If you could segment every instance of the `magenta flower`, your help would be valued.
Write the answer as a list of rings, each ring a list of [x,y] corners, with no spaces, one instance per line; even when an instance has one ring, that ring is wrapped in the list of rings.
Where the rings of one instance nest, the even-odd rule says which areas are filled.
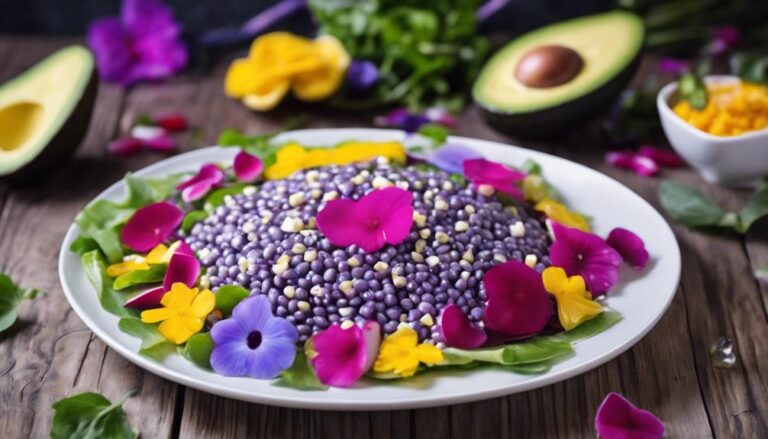
[[[675,58],[667,57],[663,57],[658,60],[657,64],[658,68],[661,72],[666,73],[677,76],[679,76],[689,71],[690,69],[690,63],[686,61]]]
[[[512,196],[519,199],[523,200],[523,193],[519,186],[526,176],[526,173],[512,169],[502,164],[480,158],[481,159],[468,159],[463,162],[463,169],[464,177],[473,183],[476,187],[482,185],[489,185],[498,191]]]
[[[486,341],[488,337],[484,330],[473,325],[469,319],[457,304],[450,304],[444,308],[440,317],[440,328],[442,336],[448,346],[464,349],[474,349],[483,345]]]
[[[311,340],[311,349],[315,354],[311,361],[319,380],[324,384],[337,387],[348,387],[360,379],[364,373],[370,369],[378,356],[378,351],[381,340],[381,329],[379,323],[374,321],[369,321],[361,328],[355,324],[345,330],[339,325],[334,324],[324,331],[313,336]]]
[[[171,76],[185,67],[188,59],[187,48],[180,39],[180,27],[174,18],[173,11],[159,0],[123,0],[120,17],[109,17],[96,20],[89,25],[87,38],[88,44],[95,54],[99,73],[102,79],[124,85],[129,85],[138,81],[162,79]]]
[[[546,325],[553,313],[552,304],[548,294],[544,288],[541,275],[523,263],[516,261],[510,261],[495,266],[486,272],[483,277],[483,281],[487,294],[483,321],[486,328],[512,338],[522,338],[532,336],[540,332]]]
[[[202,166],[196,175],[180,183],[176,188],[181,191],[182,199],[187,202],[195,201],[203,197],[213,188],[217,186],[223,181],[225,176],[223,172],[214,164],[209,163]]]
[[[466,146],[460,144],[448,143],[436,150],[426,158],[427,162],[447,172],[459,174],[463,173],[463,164],[465,160],[482,158],[482,155],[476,151]]]
[[[647,157],[636,154],[630,151],[613,151],[606,154],[606,162],[611,165],[618,168],[630,170],[637,175],[646,177],[654,175],[658,172],[659,168],[655,161]]]
[[[404,241],[408,234],[413,223],[413,195],[409,192],[399,188],[389,187],[382,189],[374,190],[356,201],[349,199],[338,199],[329,201],[316,217],[317,228],[336,246],[344,247],[354,244],[369,253],[379,250],[386,244],[396,245]]]
[[[620,264],[622,259],[618,252],[611,247],[601,238],[593,234],[582,231],[575,228],[571,228],[552,222],[552,229],[554,233],[555,239],[550,249],[550,257],[552,265],[563,268],[569,276],[580,275],[584,278],[587,287],[594,297],[607,292],[618,280]]]
[[[260,176],[264,168],[262,160],[258,157],[250,154],[244,151],[241,151],[235,156],[233,164],[234,172],[238,180],[242,182],[253,182]]]
[[[741,36],[739,30],[735,26],[727,25],[718,28],[714,30],[712,38],[707,48],[707,52],[716,56],[724,54],[728,52],[739,43]]]
[[[124,137],[113,140],[109,143],[107,148],[110,153],[117,155],[124,156],[128,156],[138,152],[142,150],[144,144],[141,140],[130,137]]]
[[[180,241],[178,247],[171,258],[163,281],[163,286],[152,289],[139,294],[128,300],[123,306],[127,308],[140,309],[149,309],[161,307],[161,300],[165,293],[171,290],[171,286],[175,283],[183,283],[189,287],[193,288],[198,278],[200,271],[200,264],[191,248],[185,242]]]
[[[661,420],[647,410],[639,409],[621,395],[611,392],[606,397],[598,409],[595,419],[595,426],[598,436],[602,439],[662,439],[665,433],[665,427]]]
[[[157,287],[138,294],[125,302],[124,307],[127,308],[143,310],[147,309],[160,308],[162,298],[168,290],[166,290],[162,287]]]
[[[125,225],[121,233],[121,240],[124,245],[137,252],[147,252],[159,244],[167,240],[183,220],[184,212],[175,205],[169,202],[157,202],[138,209],[130,218]]]
[[[642,239],[634,233],[624,228],[615,228],[609,234],[605,242],[616,250],[621,256],[624,261],[631,266],[639,270],[645,267],[649,259],[649,254]]]
[[[284,319],[273,316],[270,303],[264,295],[247,297],[236,305],[230,318],[217,322],[210,331],[214,344],[210,359],[211,366],[215,372],[225,376],[248,377],[260,379],[271,379],[292,365],[296,354],[295,344],[298,339],[298,334],[294,326]]]
[[[663,149],[652,145],[644,145],[639,148],[637,155],[651,159],[657,164],[666,168],[677,168],[683,166],[684,163],[680,156],[674,152],[667,149]]]

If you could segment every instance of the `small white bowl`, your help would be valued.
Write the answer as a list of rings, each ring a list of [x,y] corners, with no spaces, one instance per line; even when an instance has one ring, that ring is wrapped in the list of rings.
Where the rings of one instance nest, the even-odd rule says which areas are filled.
[[[674,113],[671,108],[679,99],[676,93],[678,85],[674,82],[662,88],[657,97],[657,105],[663,129],[670,143],[682,158],[698,171],[706,181],[732,187],[750,187],[755,185],[757,181],[768,173],[768,129],[748,132],[740,135],[724,137],[709,134],[689,124]],[[712,75],[704,78],[706,85],[739,81],[739,77],[724,75]]]

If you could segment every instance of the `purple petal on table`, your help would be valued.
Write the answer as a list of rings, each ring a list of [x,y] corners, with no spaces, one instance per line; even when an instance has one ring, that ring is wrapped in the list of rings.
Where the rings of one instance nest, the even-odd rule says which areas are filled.
[[[662,439],[666,431],[664,425],[657,417],[647,410],[639,409],[621,395],[610,392],[598,409],[595,419],[595,426],[598,436],[602,439]]]
[[[677,168],[683,166],[684,162],[679,155],[672,151],[667,149],[663,149],[652,145],[645,145],[640,147],[637,154],[640,156],[646,157],[652,160],[658,165],[669,168]]]
[[[627,264],[637,269],[643,269],[649,260],[649,254],[642,239],[634,233],[624,228],[615,228],[609,234],[605,242],[616,250]]]
[[[658,173],[659,169],[658,164],[654,160],[644,156],[637,155],[633,155],[630,166],[630,169],[636,174],[640,176],[647,177],[652,176]]]

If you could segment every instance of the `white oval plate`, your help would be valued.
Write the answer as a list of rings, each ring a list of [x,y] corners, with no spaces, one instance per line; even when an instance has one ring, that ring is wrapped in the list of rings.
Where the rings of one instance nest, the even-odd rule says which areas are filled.
[[[553,183],[572,207],[593,217],[595,232],[603,236],[616,226],[628,228],[644,239],[652,260],[640,276],[625,267],[622,271],[622,282],[613,289],[606,301],[609,307],[621,313],[624,319],[602,333],[576,344],[575,355],[557,364],[546,374],[528,376],[492,369],[428,373],[409,380],[391,382],[363,381],[348,389],[333,388],[326,391],[304,391],[275,386],[271,382],[253,379],[224,377],[198,368],[178,354],[169,355],[163,362],[157,362],[138,354],[140,340],[118,330],[118,318],[103,310],[81,267],[79,257],[67,250],[79,232],[74,224],[69,228],[61,248],[59,260],[60,277],[66,297],[77,314],[96,335],[126,359],[151,372],[181,384],[218,395],[259,403],[300,408],[328,410],[391,410],[455,404],[484,399],[530,390],[564,380],[592,369],[616,357],[642,338],[658,321],[673,299],[680,276],[680,252],[674,236],[666,222],[646,201],[618,182],[589,168],[551,155],[489,141],[452,136],[451,141],[459,142],[476,149],[492,160],[518,166],[528,157],[540,163],[547,179]],[[401,131],[366,129],[314,129],[283,133],[278,140],[295,140],[308,145],[332,145],[344,140],[402,140],[404,135]],[[236,150],[210,147],[175,156],[152,165],[135,174],[139,176],[160,176],[184,171],[193,173],[203,162],[232,160]],[[123,183],[118,181],[97,197],[118,200],[125,196]]]

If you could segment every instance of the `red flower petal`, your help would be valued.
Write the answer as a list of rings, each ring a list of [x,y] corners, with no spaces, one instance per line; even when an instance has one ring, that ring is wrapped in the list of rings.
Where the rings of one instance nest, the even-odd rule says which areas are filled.
[[[323,384],[339,387],[347,387],[355,383],[365,373],[375,360],[378,353],[380,334],[377,338],[373,334],[379,332],[378,324],[370,326],[366,325],[367,329],[362,329],[356,325],[344,330],[339,325],[335,324],[324,331],[312,336],[312,347],[317,354],[311,361],[319,379]],[[371,345],[367,344],[370,339]]]
[[[185,116],[179,113],[170,113],[168,114],[161,115],[154,118],[154,123],[159,126],[168,131],[173,132],[178,132],[186,130],[188,126],[187,120]]]
[[[624,228],[616,228],[611,231],[606,240],[606,243],[616,250],[627,264],[637,269],[643,269],[649,260],[649,254],[642,239],[634,233]]]
[[[124,305],[124,307],[128,308],[144,310],[145,309],[150,309],[160,307],[162,298],[165,294],[168,291],[162,287],[158,287],[142,293],[128,300]]]
[[[182,283],[193,289],[200,272],[200,264],[196,257],[176,252],[172,257],[169,263],[163,282],[163,287],[164,291],[169,291],[174,283]]]
[[[162,135],[144,141],[144,145],[148,148],[155,151],[166,153],[170,153],[176,150],[177,146],[173,138],[167,135]]]
[[[251,182],[256,180],[262,172],[264,168],[262,160],[258,157],[250,154],[244,151],[240,151],[234,158],[233,166],[234,172],[238,180],[244,182]]]
[[[457,304],[451,304],[444,308],[440,318],[440,327],[443,338],[448,346],[464,349],[473,349],[481,346],[487,341],[487,335],[481,328],[475,327]]]
[[[126,156],[131,155],[140,151],[143,145],[141,141],[137,139],[130,137],[125,137],[116,139],[109,143],[108,148],[109,152],[116,155]]]
[[[519,186],[526,176],[524,172],[514,170],[502,164],[484,159],[468,159],[463,162],[463,169],[465,178],[470,181],[476,186],[484,184],[492,186],[495,189],[519,199],[523,200],[523,194]]]
[[[340,199],[329,201],[316,217],[317,227],[334,245],[344,247],[354,244],[370,253],[378,250],[386,244],[396,245],[402,242],[407,236],[413,223],[413,197],[410,192],[393,187],[375,190],[356,201],[348,199]]]
[[[607,153],[605,158],[607,163],[615,167],[623,169],[632,169],[632,162],[634,155],[632,152],[626,151],[612,151]]]
[[[584,279],[588,289],[592,292],[593,296],[598,296],[606,292],[618,281],[619,269],[622,259],[620,255],[600,237],[574,228],[570,228],[552,221],[552,229],[555,236],[555,240],[550,248],[550,258],[553,266],[562,267],[569,276],[581,275]]]
[[[645,145],[640,148],[637,154],[640,156],[646,157],[652,160],[657,164],[669,168],[675,168],[683,166],[684,164],[683,160],[675,152],[650,145]]]
[[[598,435],[601,439],[661,439],[665,433],[665,426],[657,417],[647,410],[639,409],[619,394],[610,392],[598,409],[595,419],[595,425]]]
[[[540,274],[521,262],[515,260],[494,266],[484,274],[483,283],[487,292],[487,299],[483,321],[488,329],[498,332],[509,337],[517,338],[535,335],[545,327],[553,312],[549,297],[544,288]]]
[[[146,252],[163,242],[173,233],[183,220],[184,212],[175,205],[169,202],[157,202],[140,208],[133,214],[124,227],[121,233],[121,240],[124,245],[137,252]]]

